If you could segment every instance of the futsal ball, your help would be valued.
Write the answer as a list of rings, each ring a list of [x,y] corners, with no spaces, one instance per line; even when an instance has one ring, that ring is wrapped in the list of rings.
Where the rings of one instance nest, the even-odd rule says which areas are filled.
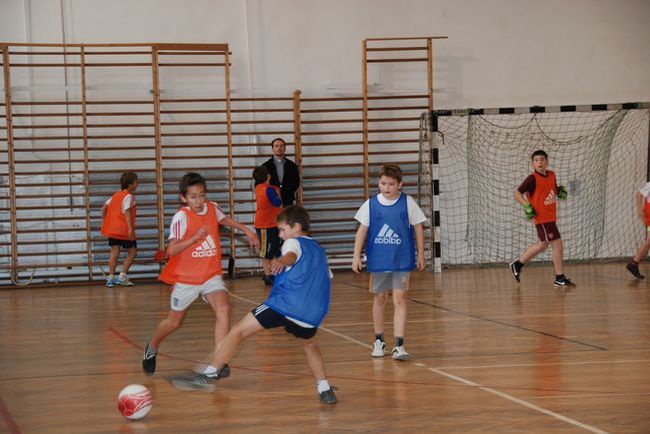
[[[143,418],[150,412],[153,403],[153,399],[150,391],[145,386],[137,384],[132,384],[122,389],[118,396],[118,408],[121,414],[128,419],[133,420],[138,420]]]

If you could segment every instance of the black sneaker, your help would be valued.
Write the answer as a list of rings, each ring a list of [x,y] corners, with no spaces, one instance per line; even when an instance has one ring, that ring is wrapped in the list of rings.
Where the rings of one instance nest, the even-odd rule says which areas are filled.
[[[638,264],[631,262],[629,262],[626,266],[626,268],[630,273],[634,275],[635,278],[640,279],[644,279],[645,277],[644,275],[640,274],[639,267],[638,269]]]
[[[330,389],[324,391],[320,393],[319,394],[319,398],[322,403],[327,404],[334,404],[338,401],[334,393],[334,389],[330,387]]]
[[[169,380],[173,387],[179,390],[197,390],[207,392],[213,392],[216,388],[211,378],[205,375],[193,373],[189,375],[182,375],[174,377],[170,377]]]
[[[514,261],[509,263],[509,267],[513,276],[519,284],[520,280],[521,266],[519,264],[518,259]]]
[[[274,283],[274,275],[264,275],[262,278],[263,282],[264,280],[265,285],[273,285]]]
[[[576,285],[569,279],[564,276],[555,279],[554,284],[557,287],[575,287]]]
[[[157,353],[150,348],[150,342],[148,341],[146,346],[144,352],[142,363],[142,367],[143,371],[149,375],[153,375],[155,373],[156,365],[156,361]]]

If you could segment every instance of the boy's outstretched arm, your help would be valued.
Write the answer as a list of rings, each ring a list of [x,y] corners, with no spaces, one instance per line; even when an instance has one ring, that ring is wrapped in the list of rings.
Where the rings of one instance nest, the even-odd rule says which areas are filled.
[[[361,224],[358,229],[355,238],[354,251],[353,255],[352,268],[355,273],[359,273],[362,270],[361,252],[367,236],[368,227]]]
[[[259,240],[255,232],[253,231],[245,225],[226,216],[218,222],[220,225],[232,227],[232,228],[241,230],[246,236],[251,247],[256,250],[259,250],[260,245]]]
[[[417,251],[417,259],[416,257],[417,265],[417,269],[420,271],[424,271],[425,267],[424,244],[424,231],[423,224],[422,223],[414,225],[414,229],[416,241]]]

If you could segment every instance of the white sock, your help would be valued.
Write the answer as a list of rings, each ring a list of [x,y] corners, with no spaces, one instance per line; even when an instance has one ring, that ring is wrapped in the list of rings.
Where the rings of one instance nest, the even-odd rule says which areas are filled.
[[[201,374],[206,375],[212,375],[217,373],[217,368],[212,365],[208,364],[210,365],[205,366],[203,370],[202,369]]]
[[[114,279],[115,276],[112,274],[111,273],[108,277],[109,281],[110,280]]]
[[[125,279],[126,277],[126,273],[124,272],[120,272],[119,277],[121,279]]]
[[[317,382],[317,390],[319,394],[327,390],[331,389],[331,387],[327,380],[325,379],[324,379]]]

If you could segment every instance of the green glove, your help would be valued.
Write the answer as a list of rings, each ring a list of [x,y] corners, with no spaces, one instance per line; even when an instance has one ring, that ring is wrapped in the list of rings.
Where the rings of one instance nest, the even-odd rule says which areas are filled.
[[[561,185],[557,187],[557,197],[562,200],[566,200],[568,196],[568,193],[567,188]]]
[[[523,206],[523,208],[525,213],[528,220],[532,220],[536,215],[536,213],[533,208],[529,203],[528,203]]]

